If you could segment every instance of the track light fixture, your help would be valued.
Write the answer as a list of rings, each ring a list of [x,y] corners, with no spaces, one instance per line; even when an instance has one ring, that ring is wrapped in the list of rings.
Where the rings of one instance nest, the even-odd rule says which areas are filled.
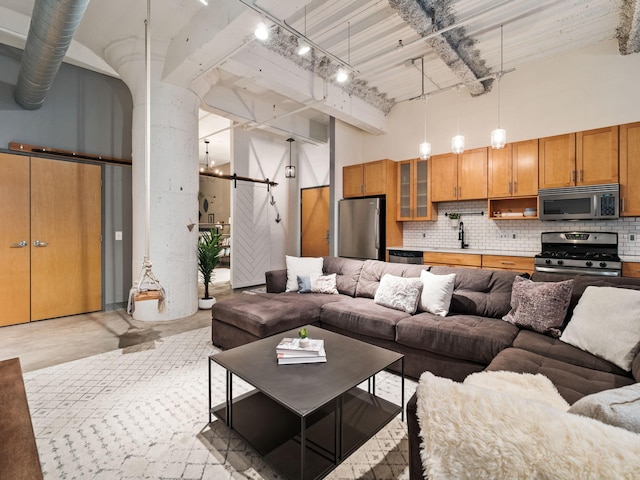
[[[255,37],[260,40],[263,41],[267,40],[269,37],[269,31],[265,23],[264,22],[260,22],[257,26],[254,32]]]

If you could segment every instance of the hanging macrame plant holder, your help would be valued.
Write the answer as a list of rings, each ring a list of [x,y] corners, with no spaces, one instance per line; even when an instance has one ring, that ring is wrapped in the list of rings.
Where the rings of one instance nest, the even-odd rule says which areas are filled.
[[[135,302],[148,301],[157,301],[158,312],[163,312],[165,308],[166,291],[152,272],[152,264],[150,260],[150,9],[150,0],[147,0],[147,17],[145,23],[145,66],[146,88],[145,117],[145,228],[145,253],[142,268],[139,277],[130,290],[128,302],[127,313],[132,314],[135,310]]]

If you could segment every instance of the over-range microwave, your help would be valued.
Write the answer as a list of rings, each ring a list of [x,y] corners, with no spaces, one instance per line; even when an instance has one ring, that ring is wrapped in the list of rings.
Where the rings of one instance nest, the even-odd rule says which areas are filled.
[[[582,186],[539,190],[539,220],[602,220],[615,219],[619,217],[619,184],[600,184],[602,185]]]

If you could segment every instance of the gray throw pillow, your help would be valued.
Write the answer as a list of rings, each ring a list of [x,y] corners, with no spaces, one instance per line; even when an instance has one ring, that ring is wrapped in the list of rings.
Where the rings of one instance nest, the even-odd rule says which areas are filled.
[[[640,433],[640,384],[637,383],[632,385],[604,391],[589,395],[582,398],[572,405],[568,411],[571,413],[589,417],[610,425],[621,427],[636,433]]]
[[[531,330],[557,338],[561,333],[560,328],[563,324],[569,304],[574,281],[572,279],[560,282],[536,282],[520,277],[515,277],[512,288],[511,303],[511,311],[502,319],[519,327]]]
[[[297,276],[298,293],[304,294],[305,293],[309,293],[312,291],[311,284],[311,280],[309,276]]]
[[[418,278],[408,278],[395,276],[385,273],[382,277],[374,298],[375,303],[386,307],[406,312],[413,315],[416,312],[420,298],[423,286],[423,282]]]

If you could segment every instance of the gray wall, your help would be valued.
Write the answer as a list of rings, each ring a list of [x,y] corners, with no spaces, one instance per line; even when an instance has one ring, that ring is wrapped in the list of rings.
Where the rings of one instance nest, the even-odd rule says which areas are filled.
[[[132,143],[132,98],[127,86],[120,80],[66,64],[62,65],[41,109],[33,111],[23,110],[14,100],[14,91],[19,71],[22,51],[11,47],[0,45],[0,150],[7,150],[10,142],[17,142],[111,157],[131,159]],[[107,165],[103,169],[103,216],[104,288],[103,301],[106,309],[120,306],[126,303],[131,285],[131,167]],[[123,231],[123,241],[115,241],[115,231]]]

